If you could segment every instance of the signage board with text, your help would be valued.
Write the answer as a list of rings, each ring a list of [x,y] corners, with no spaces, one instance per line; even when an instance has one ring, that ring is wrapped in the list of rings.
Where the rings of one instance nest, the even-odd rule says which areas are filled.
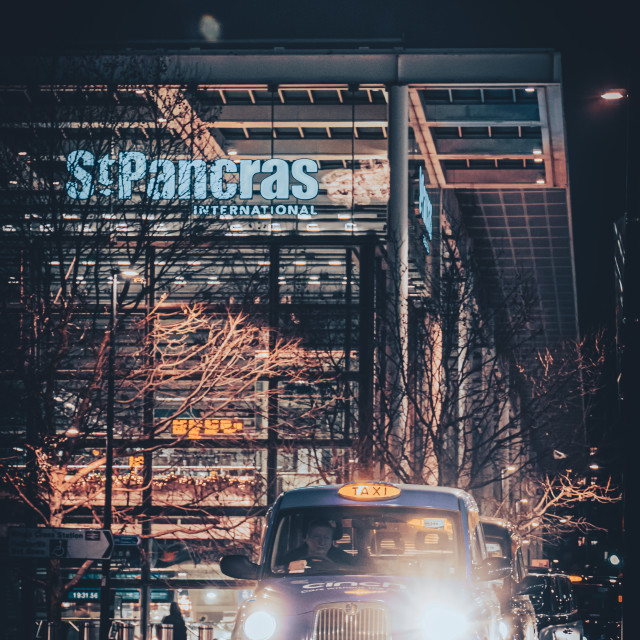
[[[16,528],[9,528],[9,555],[13,557],[34,558],[53,558],[102,559],[109,558],[113,549],[113,536],[111,531],[90,529],[48,528]]]

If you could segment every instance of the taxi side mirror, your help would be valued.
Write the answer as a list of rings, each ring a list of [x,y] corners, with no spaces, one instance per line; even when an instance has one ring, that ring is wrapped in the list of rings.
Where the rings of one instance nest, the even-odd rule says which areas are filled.
[[[241,555],[229,555],[221,558],[220,563],[220,570],[226,575],[233,578],[251,580],[257,580],[259,573],[259,565],[252,562],[245,556]]]
[[[512,574],[512,568],[509,559],[502,557],[489,557],[476,568],[476,575],[477,579],[485,581],[496,580],[502,579]]]

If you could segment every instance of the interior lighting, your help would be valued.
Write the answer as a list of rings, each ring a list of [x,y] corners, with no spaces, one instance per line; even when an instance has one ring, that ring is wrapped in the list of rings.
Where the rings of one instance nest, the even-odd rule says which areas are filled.
[[[506,469],[507,471],[512,472],[516,471],[516,467],[512,465],[510,465],[506,467]]]
[[[526,504],[528,503],[528,499],[527,498],[524,498],[520,499],[520,501],[522,504]]]
[[[231,148],[229,149],[228,150],[228,154],[229,156],[233,156],[237,155],[238,152],[237,151],[235,148]]]
[[[532,151],[533,155],[540,155],[542,154],[542,150],[539,148],[534,148]]]
[[[293,263],[294,265],[299,266],[306,266],[306,260],[294,260]]]
[[[545,184],[545,182],[544,178],[538,178],[536,181],[537,184]]]
[[[589,465],[589,468],[593,470],[598,470],[600,468],[598,464],[596,463],[592,463],[594,464]]]
[[[613,101],[622,99],[622,98],[626,97],[626,93],[625,89],[609,89],[601,94],[601,98],[607,100]]]
[[[166,123],[167,121],[167,119],[163,117],[159,117],[157,120],[158,123]]]
[[[134,278],[138,276],[139,274],[137,270],[132,267],[128,267],[121,270],[120,275],[121,275],[126,278]]]
[[[17,155],[20,156],[26,156],[27,154],[27,152],[25,151],[19,151]]]
[[[321,230],[319,224],[314,222],[315,223],[310,223],[306,225],[306,230],[310,232],[317,232]]]
[[[136,89],[135,92],[136,94],[143,95],[145,93],[143,89]]]
[[[341,266],[342,264],[343,263],[339,260],[329,260],[328,264],[331,266]]]
[[[60,182],[58,181],[53,181],[53,186],[59,186],[60,184]]]
[[[14,186],[18,184],[19,183],[15,180],[10,180],[9,183],[10,185],[14,185]]]
[[[541,157],[535,157],[534,160],[534,162],[539,163],[541,163],[545,160]]]
[[[526,87],[524,92],[531,93],[535,92],[535,88],[533,87]]]
[[[75,437],[79,435],[80,433],[79,429],[75,426],[72,426],[67,429],[66,434],[69,437]]]
[[[339,212],[337,216],[339,220],[340,219],[351,219],[351,213],[347,211],[348,212],[346,212],[342,211],[344,212]]]
[[[358,229],[358,227],[356,223],[352,222],[347,222],[349,223],[345,223],[345,231],[357,231]]]

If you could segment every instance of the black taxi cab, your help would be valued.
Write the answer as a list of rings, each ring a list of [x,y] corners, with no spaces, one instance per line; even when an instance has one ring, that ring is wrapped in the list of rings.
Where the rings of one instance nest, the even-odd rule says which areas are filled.
[[[488,558],[476,501],[462,490],[430,486],[400,485],[377,482],[354,482],[339,486],[333,485],[295,489],[282,494],[269,512],[259,565],[240,555],[222,557],[221,570],[231,577],[258,581],[254,594],[240,606],[232,638],[244,640],[502,640],[499,601],[489,582],[506,576],[511,570],[505,558]]]
[[[513,525],[505,520],[493,518],[481,517],[481,521],[487,548],[487,552],[490,557],[505,557],[511,565],[511,574],[493,582],[497,594],[500,601],[504,627],[506,636],[511,640],[538,640],[536,613],[529,596],[521,592],[525,587],[524,581],[527,575],[527,569],[522,550],[522,540]]]

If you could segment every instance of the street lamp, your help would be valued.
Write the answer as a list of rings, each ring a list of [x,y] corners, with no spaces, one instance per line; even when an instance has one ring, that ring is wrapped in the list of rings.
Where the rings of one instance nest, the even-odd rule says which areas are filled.
[[[138,273],[132,267],[120,270],[112,270],[111,277],[111,300],[110,319],[108,333],[107,381],[106,441],[105,481],[104,498],[103,529],[110,533],[112,528],[112,498],[113,476],[113,442],[115,399],[115,365],[116,343],[117,313],[117,297],[118,275],[122,275],[124,279],[137,277]],[[100,640],[108,640],[109,630],[111,593],[110,576],[110,557],[102,560],[100,599]]]
[[[625,89],[608,89],[601,94],[601,98],[607,100],[619,100],[625,98],[627,94]]]

